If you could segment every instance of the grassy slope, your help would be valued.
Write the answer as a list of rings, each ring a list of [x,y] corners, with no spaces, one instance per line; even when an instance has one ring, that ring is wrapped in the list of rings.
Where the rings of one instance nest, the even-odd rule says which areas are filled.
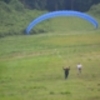
[[[9,37],[4,38],[0,39],[0,100],[28,100],[52,100],[50,99],[55,100],[55,99],[60,100],[67,100],[65,99],[72,100],[99,100],[100,98],[100,77],[99,79],[100,73],[100,37],[99,30],[95,31],[96,30],[92,31],[86,30],[88,31],[75,31],[62,33],[62,31],[49,33],[45,34],[25,36]],[[64,77],[62,67],[68,65],[66,66],[71,66],[70,74],[68,80],[64,80]],[[77,76],[76,64],[80,61],[83,65],[83,71],[81,76]]]
[[[10,37],[0,38],[0,100],[57,100],[67,100],[65,99],[72,100],[100,100],[100,66],[99,68],[100,62],[100,27],[98,30],[94,30],[92,25],[91,25],[85,21],[75,18],[55,18],[57,19],[52,19],[49,21],[41,23],[35,27],[35,31],[39,28],[50,29],[50,32],[42,34],[25,36],[16,36]],[[4,35],[7,34],[22,34],[23,29],[25,29],[29,22],[35,17],[34,14],[37,16],[37,15],[41,15],[41,12],[34,11],[30,11],[22,12],[19,13],[15,11],[10,15],[9,11],[8,13],[4,11],[3,12],[2,14],[6,20],[2,22],[2,19],[0,20],[2,24],[0,26],[0,34]],[[65,66],[71,66],[70,74],[68,80],[64,80],[64,77],[62,67]],[[78,76],[77,74],[76,65],[80,61],[83,65],[83,70],[82,75]]]
[[[47,11],[30,10],[24,8],[23,5],[16,0],[16,2],[13,2],[13,0],[10,4],[6,4],[1,1],[0,2],[0,37],[2,37],[10,35],[20,35],[25,34],[25,30],[26,28],[32,20],[47,12]],[[77,18],[63,17],[59,17],[57,18],[51,19],[44,21],[37,25],[31,33],[31,34],[43,32],[53,32],[57,31],[68,32],[71,30],[75,31],[79,30],[77,31],[89,30],[93,29],[93,26],[91,24],[84,20]],[[95,17],[99,22],[99,14],[94,14],[93,17]],[[77,25],[77,24],[79,21],[80,25]],[[18,9],[15,8],[20,8]],[[90,15],[92,15],[91,13]]]

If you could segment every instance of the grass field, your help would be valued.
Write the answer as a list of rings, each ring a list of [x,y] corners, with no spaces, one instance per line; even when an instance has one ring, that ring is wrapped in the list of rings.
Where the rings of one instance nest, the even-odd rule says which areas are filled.
[[[51,27],[54,28],[53,32],[35,35],[31,35],[15,36],[10,37],[0,38],[0,100],[57,100],[100,100],[100,30],[94,30],[90,27],[86,29],[79,25],[78,26],[77,28],[72,27],[72,31],[70,28],[71,24],[70,22],[69,26],[67,30],[63,25],[65,26],[65,24],[60,23],[60,27],[59,28],[57,27],[58,21],[59,19],[55,20],[50,23],[56,25]],[[65,66],[70,66],[71,68],[68,79],[66,81],[64,78],[64,73],[62,68]],[[77,75],[77,71],[76,66],[78,62],[82,63],[83,67],[82,73],[81,75]],[[81,29],[79,30],[74,30],[76,29]],[[89,25],[86,24],[88,27]],[[85,23],[84,26],[85,27]]]

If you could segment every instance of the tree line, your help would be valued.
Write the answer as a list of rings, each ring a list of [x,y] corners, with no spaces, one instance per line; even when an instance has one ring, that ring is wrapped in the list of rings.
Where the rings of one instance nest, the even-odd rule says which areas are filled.
[[[88,11],[92,5],[94,5],[100,3],[100,0],[17,0],[18,1],[22,3],[23,4],[25,8],[31,9],[44,10],[52,11],[61,10],[73,10],[81,11],[85,12],[83,11]],[[8,4],[12,1],[14,1],[12,0],[1,0]],[[14,0],[15,2],[16,0]]]

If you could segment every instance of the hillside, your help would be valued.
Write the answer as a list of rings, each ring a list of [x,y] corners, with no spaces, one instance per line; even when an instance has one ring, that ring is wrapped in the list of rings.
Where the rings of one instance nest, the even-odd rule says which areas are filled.
[[[10,35],[20,35],[25,34],[25,30],[27,26],[32,20],[41,15],[48,12],[49,11],[43,10],[33,10],[26,8],[25,8],[23,4],[17,0],[13,0],[8,4],[2,1],[0,1],[0,37],[2,37]],[[69,27],[67,29],[76,30],[81,30],[81,29],[83,30],[87,28],[87,27],[92,27],[88,25],[86,25],[86,22],[79,20],[77,18],[77,21],[77,22],[74,20],[76,20],[76,19],[74,19],[73,20],[69,18],[70,19],[62,18],[56,18],[58,19],[48,20],[47,20],[43,22],[36,26],[34,30],[33,30],[31,34],[41,33],[46,32],[59,31],[63,31],[65,30],[66,32],[66,27],[65,26]],[[99,21],[99,15],[100,9],[99,11],[100,6],[99,4],[94,6],[93,6],[88,13],[94,17]],[[81,27],[80,25],[80,21],[82,23],[83,23]],[[74,24],[72,25],[71,23],[73,22]],[[79,22],[79,26],[77,23]],[[76,23],[78,25],[76,27]],[[61,23],[61,25],[58,24]],[[88,28],[90,29],[92,28]]]
[[[51,32],[47,34],[43,34],[24,36],[11,36],[3,38],[0,39],[0,100],[57,100],[81,100],[94,100],[100,100],[100,31],[96,30],[97,31],[93,30],[92,31],[86,30],[88,31],[80,31],[72,32],[68,31],[64,33],[52,32]],[[69,74],[68,79],[65,80],[64,77],[63,67],[65,67],[66,66],[70,66],[70,70]],[[80,75],[77,74],[76,64],[80,62],[83,66],[82,70],[82,74]]]
[[[60,17],[51,19],[44,21],[39,24],[31,31],[31,35],[26,35],[25,30],[27,26],[32,20],[45,13],[50,12],[49,10],[38,9],[30,8],[30,6],[27,6],[25,2],[26,1],[29,3],[31,1],[46,1],[48,0],[1,0],[0,3],[0,100],[100,100],[100,26],[96,30],[91,24],[86,21],[79,18],[69,17]],[[93,16],[98,22],[100,25],[100,4],[98,4],[98,0],[74,0],[77,1],[83,1],[87,2],[94,1],[99,5],[93,5],[86,13]],[[70,71],[67,79],[65,79],[64,72],[63,68],[68,67],[70,66]],[[78,74],[78,71],[76,66],[78,63],[82,63],[82,73]],[[52,0],[54,1],[67,1],[67,0]]]

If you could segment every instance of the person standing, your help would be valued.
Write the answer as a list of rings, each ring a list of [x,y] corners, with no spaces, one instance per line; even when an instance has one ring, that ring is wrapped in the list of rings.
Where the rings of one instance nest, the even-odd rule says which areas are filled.
[[[82,70],[82,64],[78,63],[77,66],[78,74],[81,74]]]
[[[70,67],[64,67],[63,70],[64,70],[65,78],[66,80],[68,78]]]

